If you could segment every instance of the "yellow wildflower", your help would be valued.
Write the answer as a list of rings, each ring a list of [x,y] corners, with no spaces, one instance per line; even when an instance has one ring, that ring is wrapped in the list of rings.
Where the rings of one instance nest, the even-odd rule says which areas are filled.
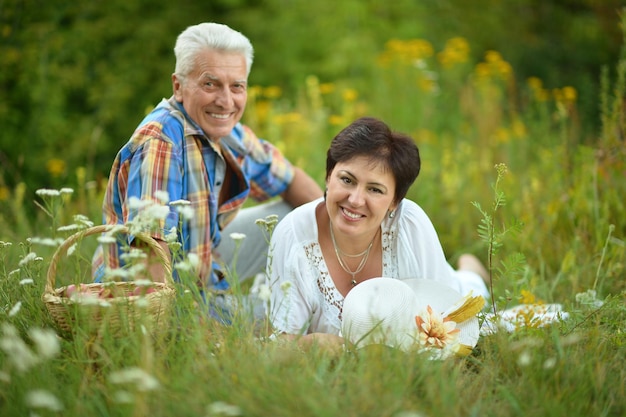
[[[329,94],[335,91],[335,84],[333,83],[322,83],[321,85],[320,83],[319,89],[321,94]]]
[[[534,90],[538,90],[543,88],[543,84],[541,79],[537,77],[530,77],[527,79],[527,83],[530,88]]]
[[[336,115],[331,115],[329,118],[329,124],[333,126],[340,126],[344,124],[344,121],[342,116]]]
[[[280,87],[276,86],[270,86],[265,88],[263,93],[265,97],[269,98],[270,99],[274,99],[279,98],[282,94],[282,90]]]
[[[563,98],[565,102],[575,102],[577,99],[577,90],[573,87],[569,86],[565,86],[564,88],[563,86],[562,92]]]
[[[352,102],[356,100],[358,96],[358,92],[354,89],[348,88],[342,91],[342,97],[344,101],[348,102]]]
[[[66,166],[65,161],[64,161],[60,159],[55,158],[48,160],[46,166],[48,171],[53,177],[57,177],[61,175],[65,172]]]

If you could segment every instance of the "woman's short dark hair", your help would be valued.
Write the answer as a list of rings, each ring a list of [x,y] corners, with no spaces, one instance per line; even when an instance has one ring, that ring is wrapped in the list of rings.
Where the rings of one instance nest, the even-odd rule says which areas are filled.
[[[394,203],[399,203],[406,195],[410,187],[418,176],[421,164],[418,147],[410,136],[397,132],[392,132],[388,125],[378,119],[371,117],[364,117],[356,120],[339,132],[333,139],[327,152],[326,169],[326,179],[328,180],[337,163],[347,161],[360,156],[368,157],[373,162],[380,162],[391,171],[396,183]]]

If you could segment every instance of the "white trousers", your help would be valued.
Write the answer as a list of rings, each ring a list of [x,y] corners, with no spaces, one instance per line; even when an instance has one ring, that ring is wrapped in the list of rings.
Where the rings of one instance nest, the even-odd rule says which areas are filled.
[[[220,260],[233,272],[239,277],[239,281],[243,281],[265,271],[269,246],[269,236],[264,235],[263,231],[256,223],[256,219],[263,219],[275,213],[280,221],[286,214],[293,210],[292,206],[282,200],[277,200],[257,205],[252,207],[241,209],[235,218],[222,232],[222,239],[219,245],[215,250]],[[231,237],[231,233],[241,233],[246,236],[236,248],[236,242]]]

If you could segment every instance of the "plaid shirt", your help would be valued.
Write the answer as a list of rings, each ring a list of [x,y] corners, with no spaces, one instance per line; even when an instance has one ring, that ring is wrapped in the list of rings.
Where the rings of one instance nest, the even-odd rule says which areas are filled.
[[[229,136],[220,139],[218,143],[212,142],[186,113],[182,105],[172,98],[163,100],[141,123],[128,142],[117,155],[112,167],[103,203],[103,224],[124,224],[136,217],[141,209],[130,209],[128,202],[131,197],[158,202],[158,192],[168,192],[170,201],[188,200],[193,211],[193,218],[179,223],[179,212],[173,207],[158,229],[149,233],[155,238],[165,241],[165,235],[173,227],[178,228],[178,238],[185,254],[196,253],[200,260],[198,283],[202,286],[211,285],[218,288],[225,288],[226,282],[218,278],[214,270],[216,265],[212,257],[212,247],[220,245],[221,231],[235,216],[248,197],[261,201],[276,196],[285,191],[293,176],[293,168],[277,148],[256,136],[249,128],[238,123]],[[95,280],[101,280],[105,271],[103,247],[99,246],[94,256],[92,267]],[[107,263],[110,268],[118,268],[124,264],[120,260],[121,249],[119,245],[108,245]],[[223,177],[223,183],[219,184],[216,177]],[[221,190],[220,203],[218,199],[217,190]]]

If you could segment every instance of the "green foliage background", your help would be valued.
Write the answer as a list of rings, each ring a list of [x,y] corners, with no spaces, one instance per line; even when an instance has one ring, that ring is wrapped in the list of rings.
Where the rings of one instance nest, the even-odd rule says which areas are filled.
[[[518,80],[537,75],[548,86],[575,85],[583,120],[580,141],[594,140],[598,123],[598,91],[600,67],[614,62],[620,45],[618,0],[550,0],[477,0],[470,2],[462,0],[395,0],[317,0],[216,0],[208,2],[169,2],[161,0],[117,0],[81,2],[18,0],[1,0],[0,9],[0,186],[11,188],[24,181],[30,193],[39,188],[74,184],[76,167],[87,167],[87,179],[106,177],[113,157],[147,110],[171,93],[170,76],[174,63],[172,48],[177,34],[187,26],[204,21],[224,22],[248,35],[256,47],[256,58],[250,80],[251,84],[281,86],[287,100],[295,101],[309,74],[316,74],[321,81],[340,83],[344,80],[364,91],[366,100],[376,101],[378,84],[372,63],[389,39],[424,38],[440,49],[449,37],[460,36],[470,39],[474,60],[480,59],[487,50],[497,50],[514,66]],[[49,160],[62,161],[56,175],[50,175]]]

